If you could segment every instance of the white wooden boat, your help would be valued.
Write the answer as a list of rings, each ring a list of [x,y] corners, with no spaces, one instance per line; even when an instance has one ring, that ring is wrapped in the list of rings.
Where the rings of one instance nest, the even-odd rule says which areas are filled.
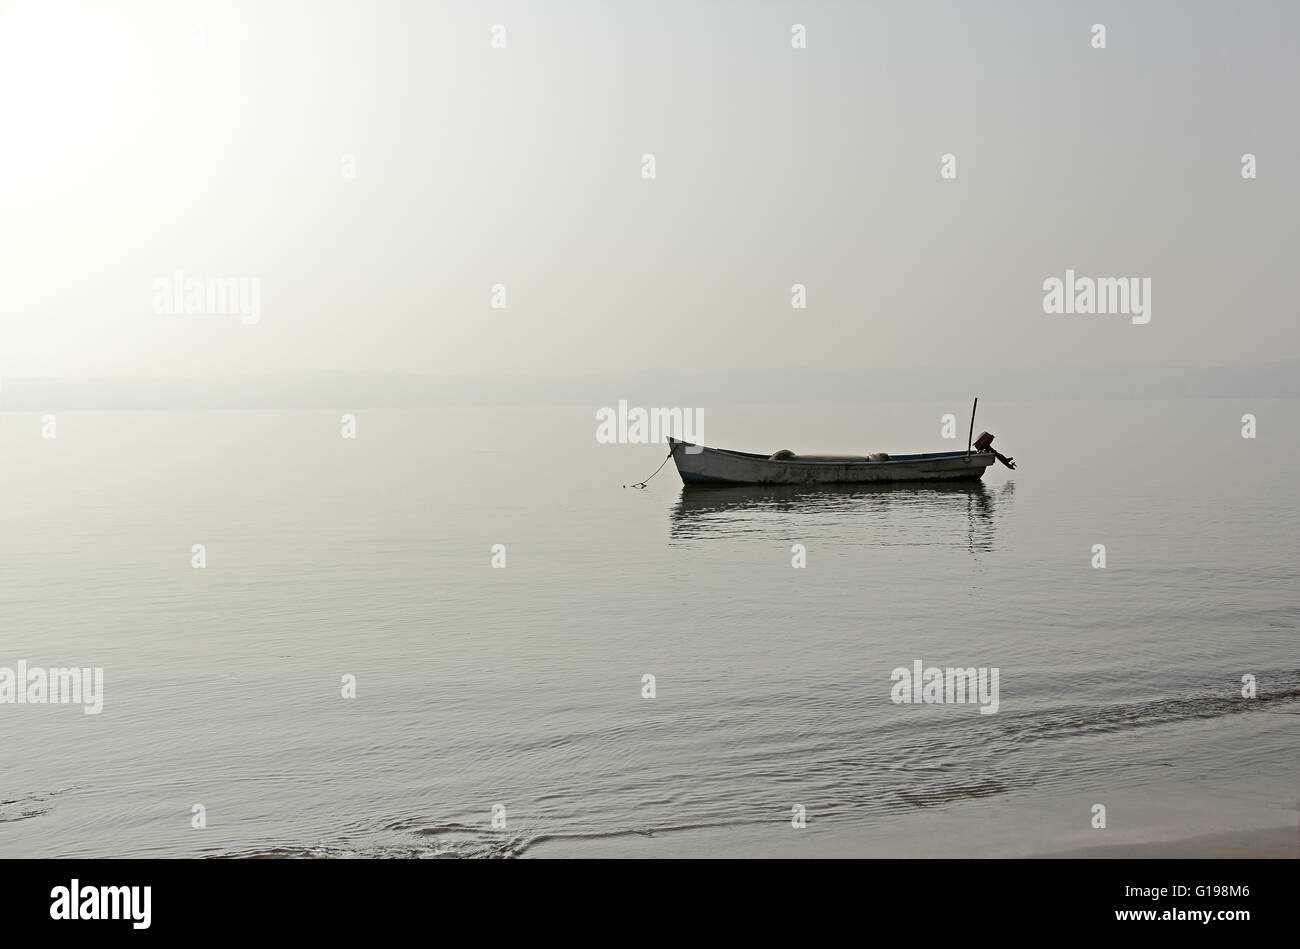
[[[989,447],[994,437],[984,432],[974,447],[965,451],[895,455],[877,453],[870,456],[833,455],[796,455],[787,451],[767,455],[703,447],[669,437],[673,460],[685,484],[782,484],[795,485],[980,479],[988,466],[1000,460],[1010,468],[1015,468],[1013,461]]]

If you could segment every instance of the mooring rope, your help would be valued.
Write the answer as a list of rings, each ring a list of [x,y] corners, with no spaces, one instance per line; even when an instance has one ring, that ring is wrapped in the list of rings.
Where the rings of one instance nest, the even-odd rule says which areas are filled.
[[[659,467],[648,477],[641,482],[631,485],[630,487],[643,489],[647,487],[648,482],[663,469],[669,459],[673,457],[673,446],[671,446],[668,454]],[[629,487],[629,485],[623,485],[624,488]]]

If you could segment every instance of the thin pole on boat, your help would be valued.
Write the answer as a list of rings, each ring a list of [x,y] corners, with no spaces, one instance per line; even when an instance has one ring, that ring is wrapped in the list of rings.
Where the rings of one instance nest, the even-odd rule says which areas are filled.
[[[971,451],[975,413],[978,402],[978,397],[976,397],[972,407],[972,412],[970,420],[970,428],[968,434],[968,445],[966,454],[969,456]]]

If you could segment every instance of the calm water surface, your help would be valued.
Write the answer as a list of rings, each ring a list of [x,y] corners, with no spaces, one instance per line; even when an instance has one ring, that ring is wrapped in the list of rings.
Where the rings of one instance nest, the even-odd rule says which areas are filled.
[[[390,855],[1012,855],[1295,824],[1300,772],[1300,601],[1297,403],[1252,401],[985,404],[978,421],[1021,468],[993,468],[978,488],[685,491],[670,464],[643,492],[621,487],[649,474],[663,449],[596,444],[594,408],[360,411],[356,441],[339,438],[339,412],[58,413],[58,438],[41,440],[39,415],[1,414],[3,530],[0,534],[0,665],[103,666],[105,710],[91,717],[70,706],[0,706],[0,856]],[[964,406],[902,404],[867,407],[710,406],[702,442],[744,450],[921,451],[955,447],[939,438],[939,416]],[[890,671],[919,659],[927,665],[999,668],[1000,707],[892,704]],[[1259,438],[1240,438],[1242,413],[1259,416]],[[1244,674],[1257,676],[1259,698],[1240,698]],[[1090,828],[1093,804],[1107,806],[1107,829]],[[492,544],[505,544],[507,568],[490,567]],[[207,569],[190,567],[195,543],[206,544]],[[1107,568],[1091,568],[1093,544],[1106,545]],[[791,568],[792,544],[805,545],[807,568]],[[193,805],[206,807],[207,829],[191,828]],[[657,697],[641,698],[643,674],[656,676]],[[339,696],[346,674],[357,676],[357,698]],[[793,806],[806,807],[808,827],[790,827]],[[506,830],[491,829],[496,804],[506,807]]]

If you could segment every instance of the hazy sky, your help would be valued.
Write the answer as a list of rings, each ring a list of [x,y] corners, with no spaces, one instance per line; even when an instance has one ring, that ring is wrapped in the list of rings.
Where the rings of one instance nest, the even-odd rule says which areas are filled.
[[[1299,3],[854,3],[421,2],[0,2],[0,376],[214,375],[322,369],[549,375],[680,369],[1242,363],[1299,355],[1293,270],[1300,253]],[[1151,277],[1153,319],[1044,314],[1042,280],[1070,268],[1082,275]],[[235,316],[155,313],[153,281],[173,275],[258,279],[261,321],[246,326]],[[1258,180],[1242,180],[1241,155],[1257,155]],[[942,154],[956,155],[957,180],[939,178]],[[790,308],[793,283],[807,285],[807,310]],[[1107,49],[1092,48],[1091,24],[1107,26]],[[807,26],[807,49],[791,48],[794,23]],[[506,309],[490,307],[496,283],[506,285]],[[642,178],[644,153],[654,153],[657,178]],[[506,48],[492,49],[493,25],[504,25]]]

